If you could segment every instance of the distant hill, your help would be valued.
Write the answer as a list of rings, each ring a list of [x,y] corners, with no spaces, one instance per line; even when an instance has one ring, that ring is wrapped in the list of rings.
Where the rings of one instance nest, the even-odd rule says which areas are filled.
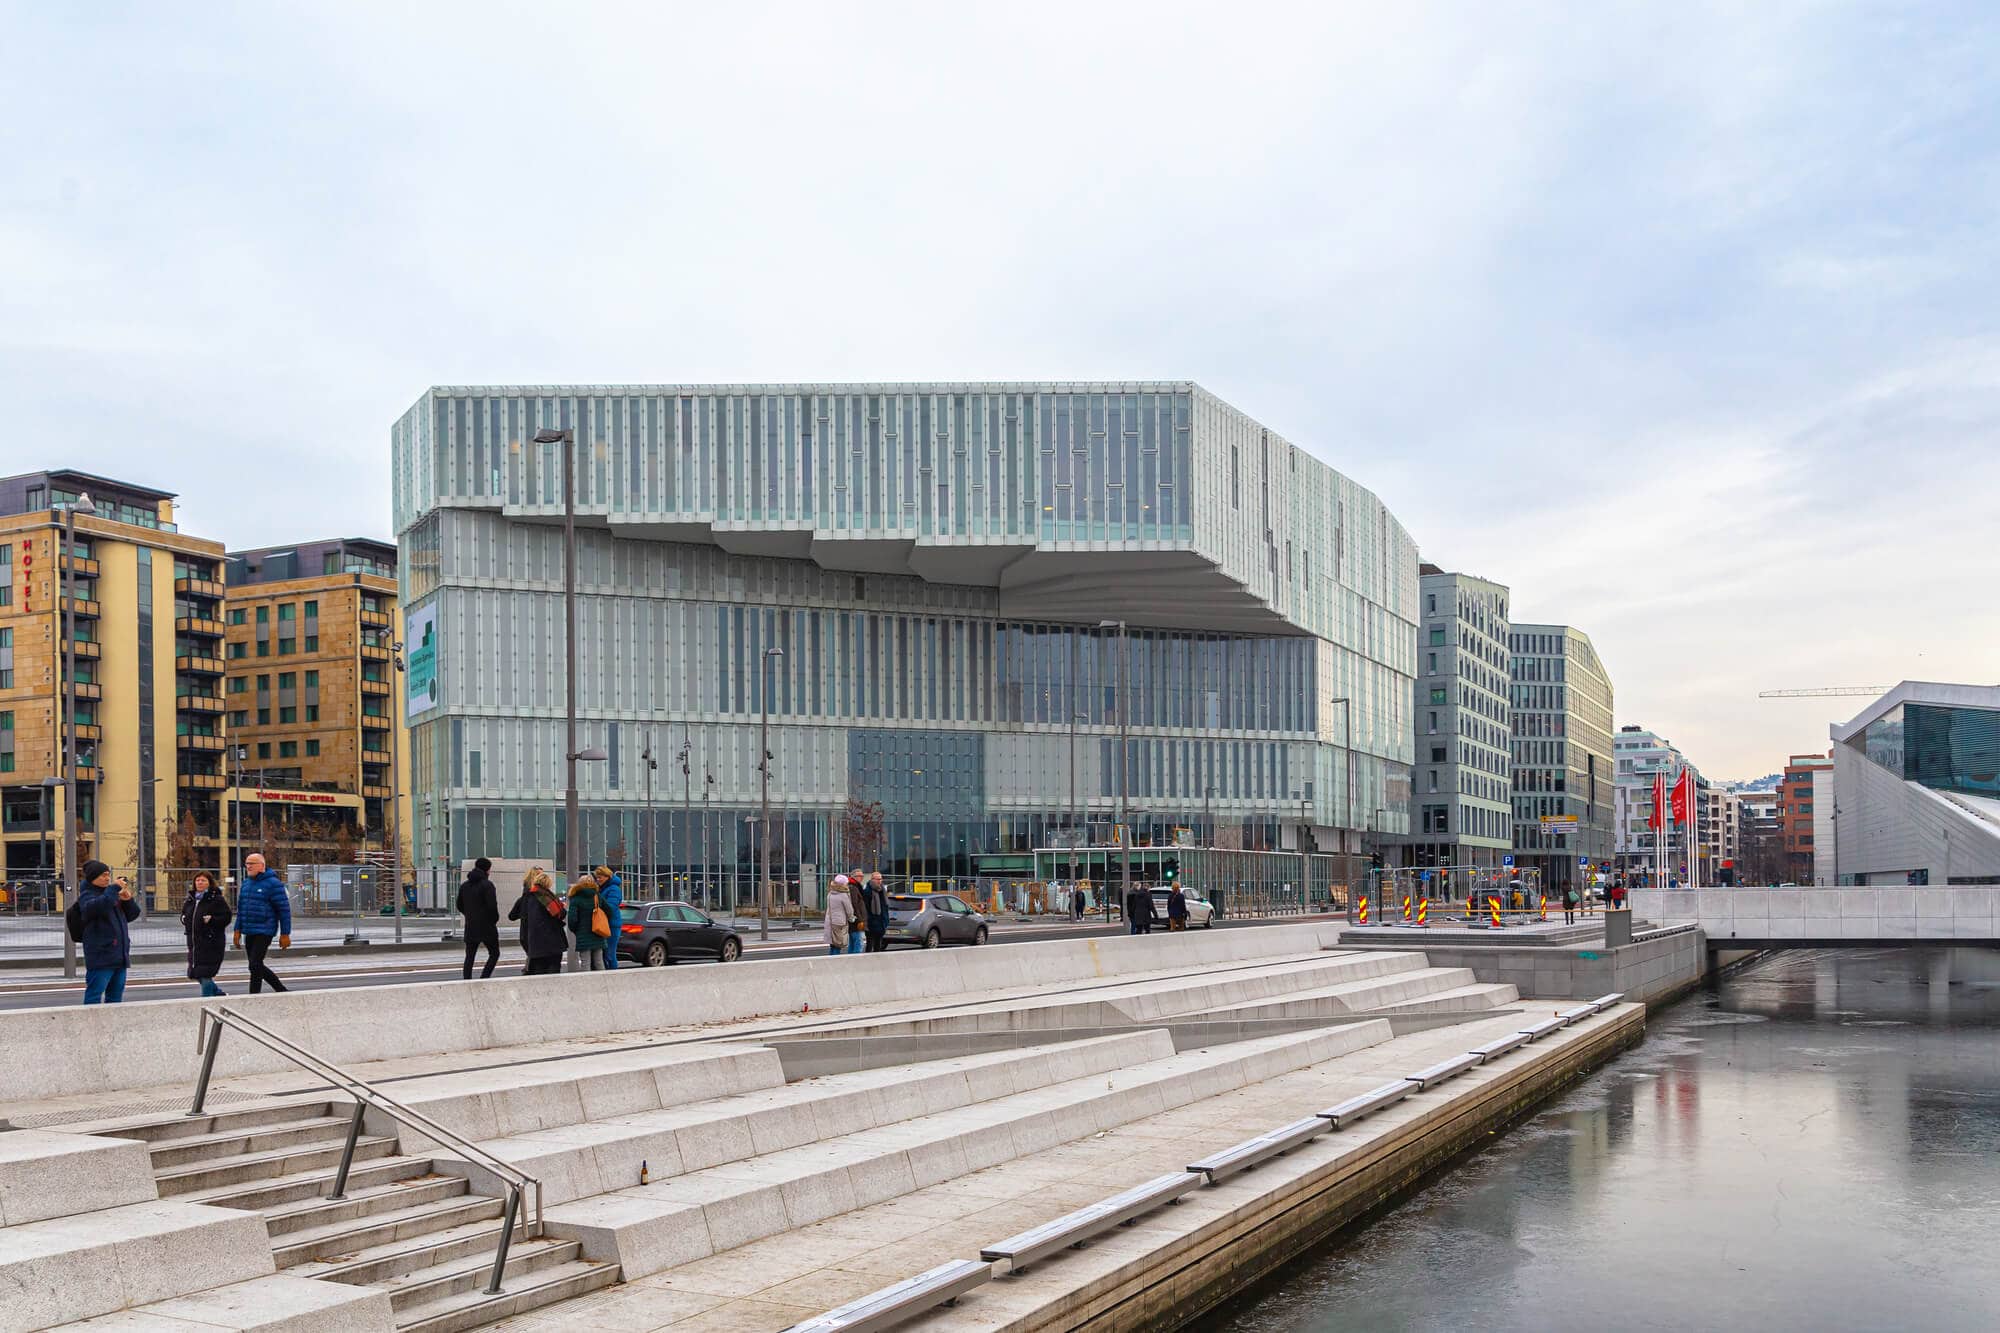
[[[1783,773],[1773,773],[1754,780],[1722,783],[1724,789],[1736,791],[1775,791],[1780,787]]]

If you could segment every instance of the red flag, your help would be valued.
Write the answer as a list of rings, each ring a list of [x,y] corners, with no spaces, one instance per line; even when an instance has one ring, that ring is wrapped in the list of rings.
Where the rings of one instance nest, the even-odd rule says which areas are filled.
[[[1652,809],[1648,819],[1648,828],[1655,830],[1662,828],[1666,818],[1668,791],[1664,768],[1656,773],[1654,788]]]
[[[1673,819],[1685,826],[1692,825],[1694,821],[1695,786],[1691,768],[1684,766],[1673,790],[1671,810]]]

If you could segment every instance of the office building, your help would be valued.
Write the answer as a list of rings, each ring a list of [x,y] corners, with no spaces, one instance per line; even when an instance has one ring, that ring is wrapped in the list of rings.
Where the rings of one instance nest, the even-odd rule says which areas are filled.
[[[1409,801],[1419,573],[1412,539],[1373,494],[1193,383],[432,388],[392,427],[395,515],[409,628],[413,818],[419,862],[456,862],[475,854],[566,863],[616,859],[707,883],[751,866],[760,800],[759,727],[769,718],[769,794],[776,865],[794,874],[860,857],[842,833],[849,802],[882,807],[883,844],[866,855],[912,875],[972,873],[977,858],[1078,840],[1109,843],[1123,791],[1136,838],[1361,854],[1370,837],[1404,832]],[[564,840],[563,446],[537,434],[575,430],[578,747],[607,757],[579,762],[584,846],[571,855]]]
[[[1542,883],[1552,889],[1576,881],[1586,861],[1593,866],[1611,863],[1614,852],[1615,774],[1612,740],[1614,693],[1610,678],[1588,635],[1573,626],[1554,624],[1516,624],[1510,628],[1513,843],[1517,865],[1539,871]]]
[[[1858,885],[2000,884],[2000,687],[1904,681],[1849,721],[1832,727],[1832,810],[1828,812],[1836,883]],[[1821,794],[1815,815],[1828,803]]]
[[[217,820],[223,741],[221,544],[180,533],[174,521],[174,494],[80,472],[59,469],[0,479],[0,810],[8,878],[60,874],[64,800],[63,730],[71,696],[65,662],[72,657],[79,859],[102,858],[165,906],[185,887],[163,871],[218,864]],[[64,614],[57,557],[66,511],[75,509],[75,542],[68,557],[74,612],[74,653],[62,646],[71,618]]]
[[[1700,846],[1703,864],[1702,885],[1723,883],[1722,871],[1727,868],[1733,877],[1739,866],[1739,798],[1734,790],[1722,786],[1705,784],[1702,790]]]
[[[394,545],[351,538],[233,552],[226,557],[227,685],[231,788],[224,796],[225,836],[240,829],[247,844],[262,849],[278,863],[352,864],[357,853],[390,849],[389,800],[393,789],[407,797],[407,785],[391,780],[391,766],[407,754],[391,653],[400,631]]]
[[[1409,834],[1399,843],[1397,863],[1419,867],[1499,867],[1512,847],[1508,588],[1487,579],[1420,565],[1421,612],[1413,712],[1416,733]]]
[[[1658,867],[1659,838],[1652,826],[1656,775],[1664,771],[1669,794],[1683,771],[1694,773],[1698,802],[1704,779],[1668,739],[1635,725],[1621,727],[1612,740],[1616,775],[1614,818],[1614,854],[1620,869],[1645,879],[1654,877]],[[1698,807],[1694,826],[1670,820],[1664,824],[1666,874],[1673,883],[1688,884],[1692,873],[1702,867],[1690,864],[1690,852],[1696,848],[1700,832]]]
[[[1783,841],[1788,882],[1811,886],[1830,886],[1836,882],[1833,841],[1833,760],[1831,755],[1792,755],[1783,771],[1777,810]]]
[[[1788,867],[1784,859],[1783,832],[1777,811],[1780,799],[1778,790],[1773,789],[1739,789],[1735,794],[1738,813],[1739,884],[1768,885],[1781,882],[1788,877]]]

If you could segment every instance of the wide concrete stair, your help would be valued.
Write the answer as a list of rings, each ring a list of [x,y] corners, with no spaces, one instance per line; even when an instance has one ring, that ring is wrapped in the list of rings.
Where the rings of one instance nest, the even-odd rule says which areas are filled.
[[[585,1257],[619,1264],[629,1280],[894,1197],[1061,1143],[1337,1057],[1390,1038],[1387,1022],[1364,1021],[1175,1054],[1169,1034],[1157,1029],[946,1062],[959,1066],[962,1092],[911,1067],[872,1070],[794,1084],[805,1091],[784,1121],[814,1137],[773,1150],[748,1152],[738,1157],[550,1207],[549,1231],[582,1241]],[[712,1107],[722,1125],[742,1120],[743,1108]],[[586,1129],[599,1135],[612,1127],[592,1124]],[[538,1163],[555,1175],[553,1156]],[[572,1158],[588,1150],[572,1144]]]
[[[1470,968],[1415,966],[1370,978],[1299,989],[1268,998],[1218,1006],[1204,1012],[1212,1019],[1255,1019],[1340,1018],[1366,1014],[1380,1016],[1427,1013],[1478,1012],[1502,1007],[1518,1000],[1518,991],[1512,985],[1479,983]]]
[[[125,1122],[117,1133],[146,1141],[159,1193],[179,1200],[261,1214],[279,1271],[288,1274],[386,1291],[398,1328],[434,1333],[468,1329],[574,1297],[617,1281],[617,1266],[584,1260],[577,1241],[528,1236],[525,1220],[517,1221],[500,1295],[485,1294],[503,1225],[503,1201],[474,1191],[466,1177],[439,1173],[430,1158],[401,1154],[396,1138],[364,1133],[359,1140],[343,1200],[328,1200],[350,1121],[342,1104],[307,1101],[193,1117]]]

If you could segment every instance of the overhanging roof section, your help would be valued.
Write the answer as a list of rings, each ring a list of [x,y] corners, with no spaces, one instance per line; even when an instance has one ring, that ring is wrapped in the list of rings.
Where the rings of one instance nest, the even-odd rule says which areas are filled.
[[[1850,741],[1870,725],[1895,708],[1910,703],[1989,709],[2000,709],[2000,686],[1956,684],[1905,680],[1871,703],[1845,724],[1830,724],[1830,738],[1838,742]]]
[[[439,507],[493,510],[519,522],[561,521],[560,446],[533,441],[547,427],[577,432],[577,521],[627,538],[712,545],[735,554],[812,561],[823,568],[996,589],[1004,615],[1267,634],[1308,633],[1339,641],[1398,644],[1403,636],[1371,615],[1415,625],[1418,600],[1415,543],[1373,494],[1192,382],[433,387],[391,428],[399,534]],[[1380,650],[1400,670],[1413,669],[1413,652]]]

